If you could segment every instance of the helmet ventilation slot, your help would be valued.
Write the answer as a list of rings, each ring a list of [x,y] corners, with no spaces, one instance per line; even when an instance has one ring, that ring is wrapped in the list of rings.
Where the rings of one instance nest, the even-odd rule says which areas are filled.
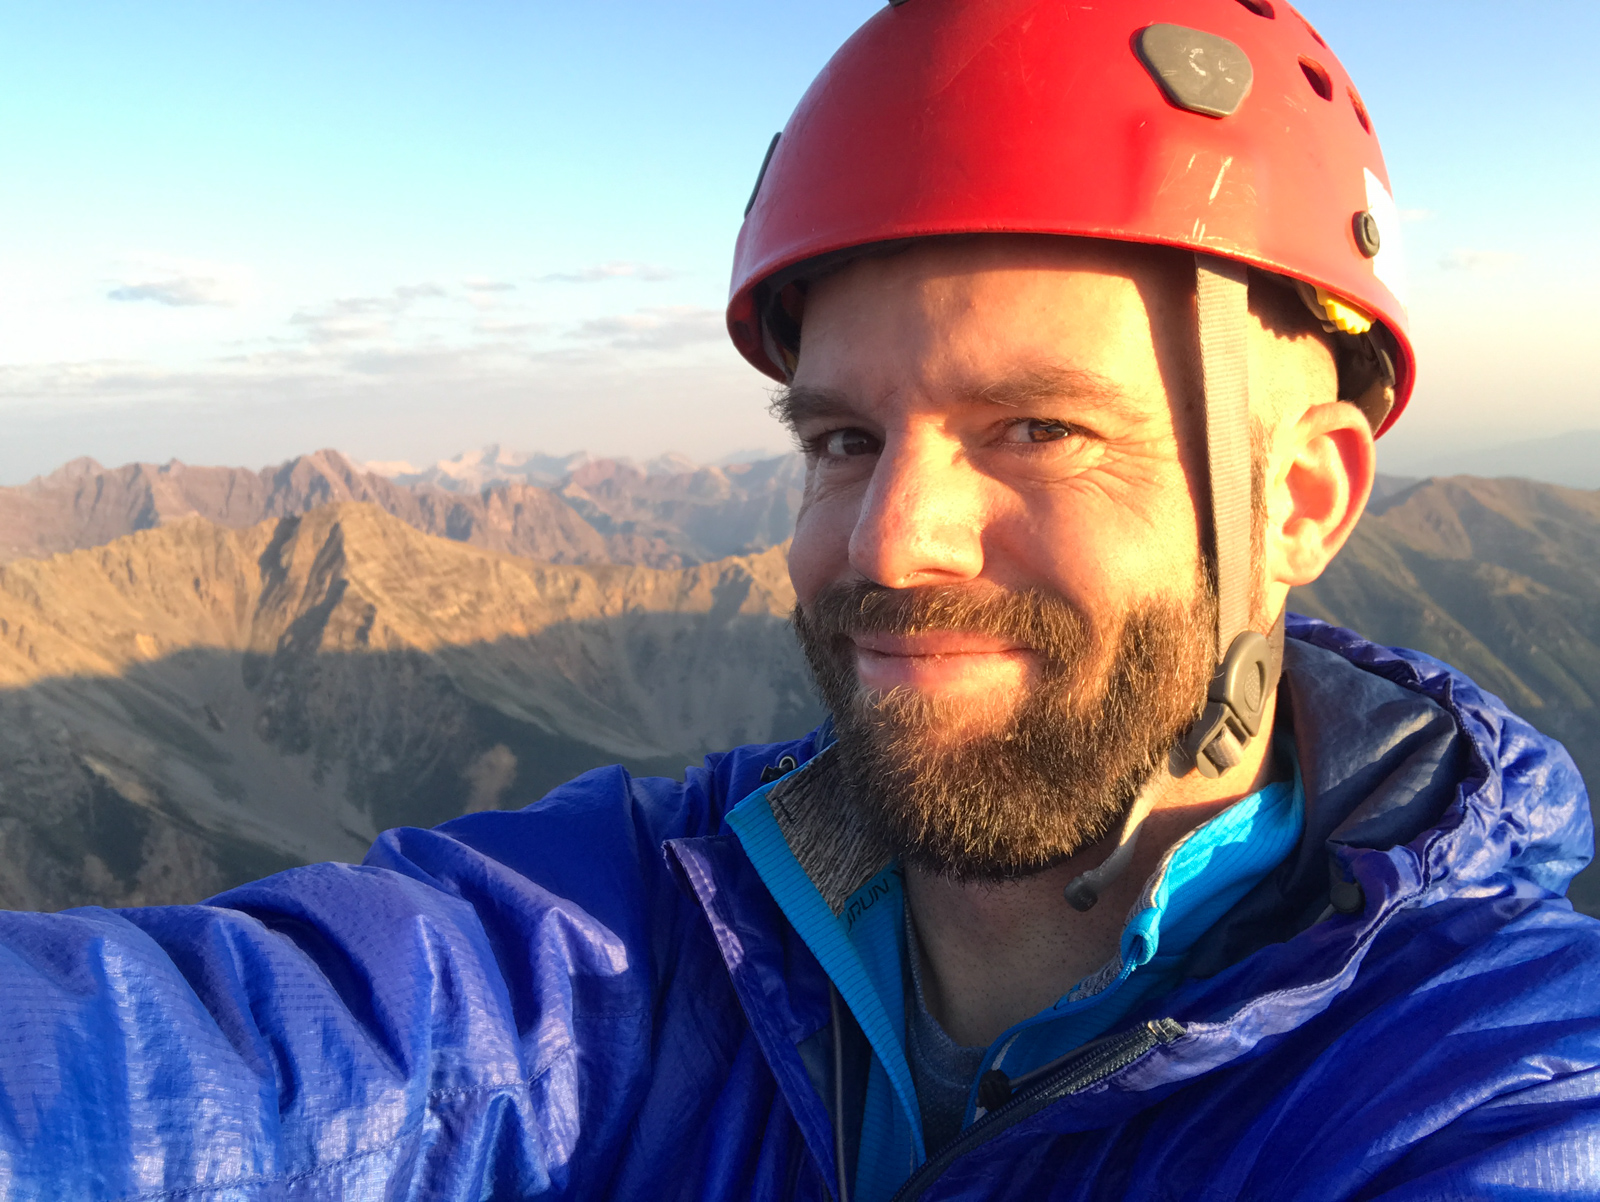
[[[1300,57],[1299,62],[1301,69],[1312,88],[1323,101],[1331,101],[1333,96],[1333,88],[1331,79],[1326,70],[1314,60],[1306,57]]]
[[[1353,86],[1346,89],[1356,116],[1364,131],[1369,134],[1373,132],[1369,115],[1362,100]]]
[[[1327,50],[1327,44],[1322,37],[1306,18],[1300,13],[1297,10],[1295,14],[1297,16],[1315,42],[1320,46]]]

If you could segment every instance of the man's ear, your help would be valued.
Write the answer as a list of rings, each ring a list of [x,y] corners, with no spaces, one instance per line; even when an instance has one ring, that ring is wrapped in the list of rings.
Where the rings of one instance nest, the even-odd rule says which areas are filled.
[[[1316,580],[1348,539],[1366,506],[1377,471],[1372,429],[1356,405],[1342,401],[1313,405],[1275,439],[1267,488],[1266,572],[1268,586],[1280,606],[1288,588]]]

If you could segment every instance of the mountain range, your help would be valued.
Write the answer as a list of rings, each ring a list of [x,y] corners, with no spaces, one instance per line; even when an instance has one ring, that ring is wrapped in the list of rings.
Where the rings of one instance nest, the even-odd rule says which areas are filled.
[[[109,469],[86,457],[20,486],[0,488],[0,562],[101,545],[118,537],[196,515],[229,528],[243,528],[270,518],[302,514],[325,504],[353,501],[373,504],[418,530],[465,544],[554,563],[629,563],[672,569],[766,549],[788,537],[803,485],[803,465],[798,454],[727,467],[694,465],[681,457],[666,457],[641,467],[621,460],[504,454],[491,447],[484,452],[443,462],[427,472],[388,476],[362,468],[337,451],[324,450],[263,469],[135,464]]]
[[[132,904],[193,899],[282,865],[318,858],[355,859],[386,825],[436,822],[472,807],[525,805],[574,773],[609,763],[675,775],[706,750],[797,734],[821,717],[784,618],[793,602],[782,557],[803,476],[796,456],[719,467],[512,455],[492,449],[424,479],[382,474],[325,451],[260,471],[167,464],[105,469],[83,460],[0,496],[0,749],[0,905]],[[1600,770],[1600,494],[1521,480],[1386,478],[1348,546],[1317,584],[1294,591],[1291,607],[1454,662],[1567,747],[1591,781]],[[1572,890],[1577,904],[1600,913],[1600,875],[1585,872]]]

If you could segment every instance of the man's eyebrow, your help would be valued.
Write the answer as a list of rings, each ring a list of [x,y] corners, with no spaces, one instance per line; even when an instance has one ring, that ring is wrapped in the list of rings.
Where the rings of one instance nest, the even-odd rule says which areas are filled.
[[[1121,388],[1104,376],[1082,369],[1045,365],[1022,370],[970,390],[970,400],[1016,409],[1027,409],[1063,400],[1079,402],[1128,420],[1135,420],[1142,414]]]
[[[831,389],[791,385],[780,389],[774,395],[769,407],[771,413],[791,431],[804,421],[855,416],[859,416],[857,408],[852,405],[844,393]]]
[[[961,390],[958,394],[965,401],[1023,410],[1062,401],[1076,401],[1132,422],[1145,415],[1114,382],[1097,373],[1081,369],[1046,365],[1029,368]],[[859,409],[843,391],[793,384],[777,391],[769,407],[774,416],[792,430],[803,422],[859,416]]]

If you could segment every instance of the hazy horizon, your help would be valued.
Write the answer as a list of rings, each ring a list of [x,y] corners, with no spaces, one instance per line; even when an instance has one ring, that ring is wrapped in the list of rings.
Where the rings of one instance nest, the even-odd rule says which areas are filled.
[[[541,459],[551,465],[567,462],[606,460],[626,463],[650,472],[678,466],[727,467],[748,464],[796,453],[792,446],[743,447],[714,457],[697,458],[671,446],[646,455],[608,454],[583,447],[564,450],[513,446],[503,442],[492,442],[420,460],[370,460],[337,446],[308,447],[289,455],[265,461],[199,461],[170,456],[103,461],[90,455],[75,456],[21,480],[0,479],[0,487],[13,487],[49,476],[85,459],[108,471],[138,463],[162,467],[176,463],[191,467],[218,467],[258,471],[302,457],[330,451],[343,456],[359,469],[403,482],[434,473],[450,465],[473,465],[492,452],[502,464]],[[1381,440],[1379,474],[1392,482],[1461,475],[1522,478],[1574,488],[1600,490],[1600,427],[1568,431],[1554,437],[1496,442],[1493,446],[1469,447],[1442,453],[1428,449],[1408,455],[1387,453]]]

